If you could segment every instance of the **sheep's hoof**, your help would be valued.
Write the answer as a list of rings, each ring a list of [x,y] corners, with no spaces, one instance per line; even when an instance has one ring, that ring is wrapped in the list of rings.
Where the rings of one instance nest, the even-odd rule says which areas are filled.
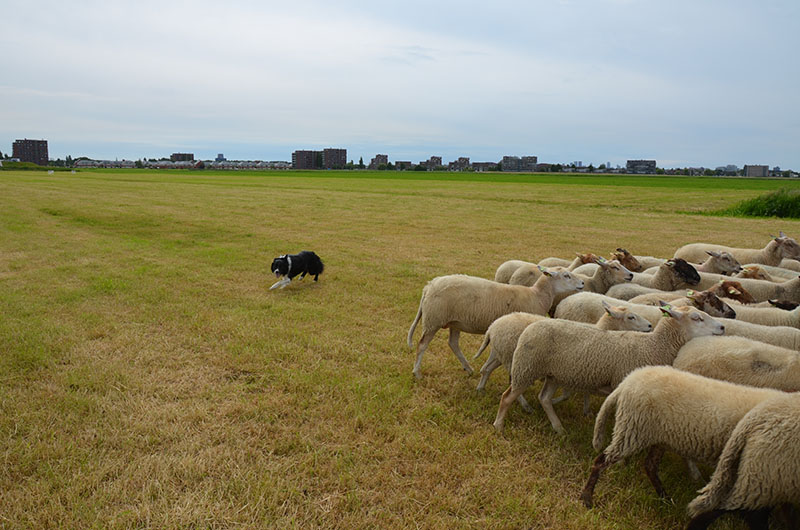
[[[414,371],[412,372],[416,380],[418,381],[422,379],[421,373],[416,371]]]
[[[475,371],[471,368],[467,369],[468,368],[463,369],[467,372],[468,377],[469,377],[473,376],[474,372]]]
[[[477,387],[476,389],[476,393],[483,394],[485,393],[485,388],[481,387]]]
[[[591,509],[593,505],[592,496],[591,494],[585,491],[581,494],[580,498],[582,502],[587,509]]]
[[[493,426],[496,431],[498,434],[502,434],[503,430],[503,424],[496,421],[496,422],[493,423]]]

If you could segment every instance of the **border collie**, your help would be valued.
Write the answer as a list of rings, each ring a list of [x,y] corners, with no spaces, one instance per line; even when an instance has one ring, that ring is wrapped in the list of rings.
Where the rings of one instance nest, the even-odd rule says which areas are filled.
[[[279,280],[269,288],[270,290],[278,287],[283,288],[290,284],[293,278],[300,274],[300,281],[308,274],[314,276],[314,282],[318,281],[318,276],[323,272],[324,268],[322,260],[312,251],[301,251],[299,254],[282,255],[274,259],[271,266],[271,270]]]

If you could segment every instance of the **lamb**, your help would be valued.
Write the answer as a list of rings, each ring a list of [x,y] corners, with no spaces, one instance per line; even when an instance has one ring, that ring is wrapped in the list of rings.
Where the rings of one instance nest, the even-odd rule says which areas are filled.
[[[655,326],[661,318],[662,314],[660,309],[654,306],[638,304],[617,300],[605,295],[594,293],[578,293],[562,301],[555,309],[554,317],[578,322],[591,323],[596,322],[603,314],[604,310],[602,306],[603,302],[621,307],[626,307],[642,316]],[[693,298],[686,297],[681,301],[681,305],[691,305],[715,317],[735,316],[735,311],[712,293],[695,293]]]
[[[727,440],[710,481],[688,505],[688,513],[692,518],[687,528],[691,530],[707,528],[713,521],[726,512],[737,511],[741,512],[752,528],[767,528],[769,508],[786,503],[800,503],[800,422],[796,421],[800,414],[800,395],[786,394],[767,400],[752,408],[738,423]]]
[[[609,296],[623,300],[627,300],[644,292],[648,292],[654,289],[665,291],[671,291],[683,287],[697,285],[700,281],[700,276],[692,265],[681,259],[673,259],[667,261],[659,267],[655,274],[651,275],[639,273],[634,275],[633,284],[622,284],[611,287],[607,292]]]
[[[721,298],[728,298],[743,304],[752,304],[756,301],[739,282],[734,280],[724,280],[704,290],[710,292]],[[633,303],[649,305],[657,305],[659,300],[670,301],[685,296],[685,290],[676,290],[671,292],[656,291],[639,295],[629,300],[629,302]]]
[[[477,386],[478,392],[483,390],[492,372],[501,365],[510,371],[514,352],[519,337],[527,326],[546,317],[527,313],[515,312],[501,317],[494,321],[487,329],[484,340],[473,359],[477,359],[491,343],[491,354],[480,370],[481,378]],[[613,307],[603,301],[605,313],[595,324],[598,329],[609,330],[626,330],[648,332],[652,330],[652,324],[641,316],[623,307]],[[527,412],[531,412],[530,406],[521,394],[517,400]]]
[[[450,329],[449,346],[469,374],[473,371],[461,352],[458,342],[460,332],[483,334],[494,320],[505,314],[520,311],[543,315],[547,313],[555,296],[563,292],[583,289],[583,281],[562,268],[546,269],[542,268],[543,276],[531,287],[507,285],[480,278],[463,275],[440,276],[430,281],[423,290],[418,311],[409,331],[407,340],[410,348],[413,348],[413,333],[421,319],[423,332],[417,347],[417,356],[413,371],[416,378],[421,378],[420,366],[424,352],[439,329],[446,328]]]
[[[581,499],[586,507],[591,507],[594,489],[600,474],[604,469],[624,458],[631,456],[645,449],[649,449],[645,464],[645,470],[657,493],[664,498],[666,494],[658,476],[658,464],[665,448],[672,450],[686,458],[711,463],[715,462],[724,448],[726,441],[738,422],[748,411],[765,400],[785,395],[779,390],[751,387],[717,380],[678,370],[670,366],[648,366],[631,372],[605,400],[595,420],[593,447],[599,451],[603,448],[606,425],[611,412],[615,407],[615,422],[611,441],[595,460],[586,484],[581,494]]]
[[[537,280],[539,275],[539,265],[543,267],[564,267],[571,271],[582,264],[590,262],[598,256],[588,253],[586,254],[576,254],[576,258],[572,262],[559,258],[546,258],[539,264],[518,260],[509,260],[501,264],[496,271],[495,276],[495,281],[501,283],[508,283],[512,276],[519,268],[524,267],[535,270]],[[528,285],[533,285],[534,281]],[[522,283],[517,283],[517,285],[522,285]]]
[[[673,308],[666,304],[661,308],[670,318],[662,318],[651,333],[624,331],[604,331],[583,323],[552,319],[535,322],[527,327],[520,337],[513,355],[511,370],[511,384],[502,396],[494,426],[497,431],[502,431],[504,419],[510,406],[529,386],[539,379],[546,378],[538,397],[555,431],[564,434],[564,429],[552,406],[552,396],[559,386],[594,393],[615,388],[629,372],[643,365],[672,364],[679,349],[689,340],[695,337],[709,335],[723,335],[725,328],[717,320],[694,308]]]
[[[700,261],[705,258],[704,253],[708,250],[723,250],[732,254],[739,262],[744,264],[759,263],[775,266],[779,265],[782,259],[800,260],[800,245],[793,239],[780,232],[780,237],[775,237],[762,249],[751,249],[737,248],[705,243],[695,243],[684,245],[675,252],[674,257],[681,258],[691,262]]]
[[[736,336],[702,337],[691,340],[680,349],[673,364],[675,368],[707,377],[752,386],[772,388],[789,392],[800,392],[800,352]]]

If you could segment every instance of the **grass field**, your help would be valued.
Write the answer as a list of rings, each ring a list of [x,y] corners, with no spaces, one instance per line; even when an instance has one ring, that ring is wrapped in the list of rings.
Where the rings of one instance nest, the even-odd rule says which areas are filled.
[[[800,221],[711,217],[684,213],[718,209],[787,184],[765,180],[575,176],[534,176],[320,172],[248,173],[102,171],[61,174],[0,171],[0,528],[210,527],[351,528],[398,527],[443,528],[673,528],[685,523],[685,506],[700,485],[690,483],[680,460],[667,456],[661,476],[675,503],[658,500],[636,460],[610,469],[598,484],[595,509],[585,510],[577,499],[594,455],[591,445],[592,420],[581,416],[579,399],[559,406],[568,436],[556,436],[538,405],[533,416],[512,407],[503,437],[490,427],[507,380],[503,369],[494,374],[484,394],[476,394],[477,376],[467,377],[448,348],[444,331],[434,340],[422,365],[423,379],[417,383],[411,375],[414,356],[404,342],[426,280],[455,272],[492,278],[497,265],[510,258],[535,260],[587,250],[604,255],[621,245],[637,254],[666,255],[691,240],[761,248],[778,230],[800,236]],[[325,260],[326,270],[316,285],[308,280],[279,291],[266,290],[275,281],[267,269],[274,256],[304,249],[314,250]],[[462,348],[471,357],[482,337],[462,335]]]

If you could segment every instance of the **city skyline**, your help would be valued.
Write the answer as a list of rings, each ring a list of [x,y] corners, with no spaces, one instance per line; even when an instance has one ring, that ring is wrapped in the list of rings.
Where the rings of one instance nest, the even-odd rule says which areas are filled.
[[[354,2],[286,4],[237,1],[222,6],[203,1],[187,6],[172,2],[79,6],[46,1],[8,5],[9,20],[0,41],[10,53],[4,60],[5,77],[0,83],[0,137],[49,139],[52,158],[76,157],[137,159],[188,150],[205,160],[223,151],[231,159],[286,160],[298,146],[315,151],[333,145],[345,146],[352,161],[388,152],[397,160],[421,161],[434,154],[453,161],[465,155],[476,161],[495,161],[509,154],[536,153],[541,161],[625,164],[628,159],[655,158],[663,168],[756,164],[800,169],[800,97],[796,91],[800,76],[793,37],[800,6],[787,0],[758,5],[746,2],[662,3],[632,0],[481,3],[419,2],[358,4]]]

